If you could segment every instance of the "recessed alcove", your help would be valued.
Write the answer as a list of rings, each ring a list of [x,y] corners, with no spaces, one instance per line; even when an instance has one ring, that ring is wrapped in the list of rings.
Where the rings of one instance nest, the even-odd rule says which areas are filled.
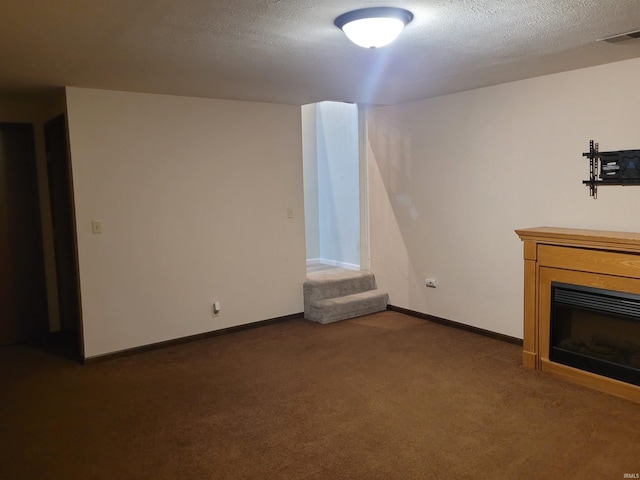
[[[524,317],[523,366],[528,369],[541,370],[560,378],[640,403],[640,371],[635,366],[635,353],[640,346],[640,321],[635,320],[638,308],[631,305],[640,293],[640,233],[633,233],[546,227],[515,230],[524,244]],[[583,350],[574,352],[588,344],[586,356]],[[599,358],[601,352],[606,352],[609,357]],[[616,372],[630,366],[622,375]]]

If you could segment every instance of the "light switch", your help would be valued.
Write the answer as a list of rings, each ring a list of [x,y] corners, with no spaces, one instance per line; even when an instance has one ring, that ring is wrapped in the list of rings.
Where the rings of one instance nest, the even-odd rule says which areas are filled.
[[[292,218],[294,217],[293,209],[291,208],[287,208],[287,218],[291,219]]]
[[[92,220],[92,233],[95,234],[102,234],[102,224],[101,220]]]

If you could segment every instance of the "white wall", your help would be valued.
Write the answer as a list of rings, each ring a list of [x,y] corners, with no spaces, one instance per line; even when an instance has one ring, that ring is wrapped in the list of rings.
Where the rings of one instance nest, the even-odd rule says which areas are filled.
[[[302,289],[305,273],[300,107],[293,106],[227,101],[73,88],[67,88],[67,103],[76,210],[85,356],[88,357],[303,311]],[[91,219],[102,220],[103,234],[91,234]],[[211,317],[211,303],[219,299],[223,310],[217,318]],[[287,219],[287,208],[293,208],[294,219]]]
[[[555,226],[640,232],[640,187],[600,186],[598,200],[592,200],[581,180],[588,179],[588,160],[582,157],[592,138],[600,143],[600,150],[640,149],[640,136],[635,114],[640,104],[640,90],[636,84],[640,74],[640,59],[557,74],[407,104],[371,109],[368,116],[371,238],[372,266],[380,288],[389,291],[391,304],[512,336],[522,338],[522,244],[513,229],[540,226]],[[424,277],[437,277],[438,289],[426,289]]]
[[[359,194],[359,150],[358,112],[357,105],[334,102],[320,102],[316,107],[318,186],[319,207],[318,211],[319,223],[319,246],[320,258],[354,266],[360,266],[360,217]]]

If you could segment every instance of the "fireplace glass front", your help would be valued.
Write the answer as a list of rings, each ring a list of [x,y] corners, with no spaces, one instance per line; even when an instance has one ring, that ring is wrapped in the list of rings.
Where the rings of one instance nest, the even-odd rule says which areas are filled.
[[[551,311],[550,360],[559,363],[640,386],[640,296],[626,293],[554,282],[551,283]]]

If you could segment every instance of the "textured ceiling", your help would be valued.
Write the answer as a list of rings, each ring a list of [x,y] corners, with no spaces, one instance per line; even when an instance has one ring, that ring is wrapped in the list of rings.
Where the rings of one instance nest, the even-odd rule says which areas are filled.
[[[0,12],[0,92],[35,92],[64,85],[205,97],[302,104],[325,100],[391,104],[640,56],[640,39],[614,44],[594,40],[607,36],[640,29],[640,0],[423,0],[417,1],[263,0],[2,0]],[[350,9],[381,5],[402,7],[412,11],[415,17],[395,43],[377,50],[366,50],[351,44],[333,24],[334,18]]]

